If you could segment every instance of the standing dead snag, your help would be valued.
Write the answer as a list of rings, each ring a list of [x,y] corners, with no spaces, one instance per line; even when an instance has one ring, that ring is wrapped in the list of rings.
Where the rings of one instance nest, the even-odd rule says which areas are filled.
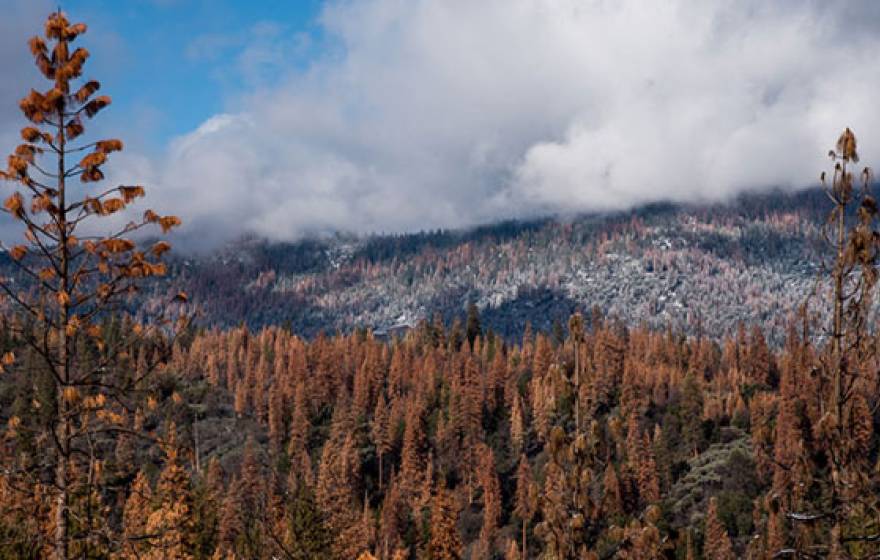
[[[822,174],[824,188],[833,205],[823,232],[829,247],[830,261],[823,264],[823,282],[829,315],[815,317],[824,326],[817,336],[810,337],[806,312],[800,354],[807,358],[801,367],[805,381],[796,391],[791,385],[791,372],[784,377],[783,397],[801,403],[803,430],[795,422],[796,403],[786,403],[778,417],[774,484],[768,498],[773,507],[781,510],[792,529],[788,539],[780,538],[779,527],[768,531],[768,543],[774,543],[770,552],[780,557],[845,559],[871,557],[876,554],[880,532],[876,487],[880,480],[873,464],[873,415],[880,405],[878,394],[877,334],[869,323],[877,284],[880,255],[880,234],[877,230],[878,206],[870,191],[872,176],[869,167],[861,170],[861,188],[857,188],[852,168],[859,160],[855,135],[848,127],[841,135],[834,150],[829,153],[835,168],[830,177]]]
[[[877,526],[866,527],[859,519],[870,519],[877,504],[865,501],[873,494],[871,487],[873,470],[868,462],[872,423],[869,402],[876,401],[876,372],[872,370],[876,347],[867,322],[878,277],[877,265],[880,254],[880,234],[875,230],[878,211],[877,203],[869,191],[872,174],[867,166],[861,173],[862,189],[856,190],[850,165],[858,164],[856,138],[848,127],[838,139],[836,149],[828,154],[835,163],[830,185],[822,178],[834,206],[825,235],[834,247],[836,257],[831,268],[833,315],[826,334],[830,344],[826,351],[820,354],[819,373],[823,393],[818,400],[819,420],[814,431],[823,445],[828,472],[827,499],[823,509],[829,523],[829,555],[833,558],[848,558],[846,543],[866,538],[865,530],[876,534]],[[855,225],[847,231],[847,209],[857,204]]]
[[[97,547],[114,547],[114,538],[101,520],[102,451],[113,443],[114,436],[131,430],[126,420],[134,411],[133,397],[156,364],[134,371],[130,351],[142,343],[161,350],[163,325],[170,325],[170,315],[144,325],[132,323],[131,330],[111,340],[104,340],[100,321],[125,314],[124,305],[143,279],[166,273],[161,257],[171,246],[164,240],[142,249],[131,236],[146,226],[156,225],[164,233],[181,223],[176,216],[161,216],[150,210],[120,229],[105,235],[100,235],[101,218],[120,213],[146,192],[138,185],[95,188],[104,177],[102,169],[112,154],[123,149],[122,141],[115,139],[82,142],[86,122],[110,104],[110,97],[96,94],[101,86],[96,80],[79,81],[90,52],[73,44],[86,30],[84,23],[71,24],[61,11],[49,15],[43,36],[31,38],[29,45],[39,71],[50,83],[46,91],[31,90],[19,106],[31,124],[20,131],[23,141],[8,158],[8,167],[0,176],[14,191],[6,197],[2,209],[24,228],[24,242],[6,249],[16,272],[0,280],[0,288],[17,326],[15,334],[22,349],[36,356],[45,370],[54,396],[53,410],[41,424],[26,418],[12,417],[6,435],[28,429],[47,451],[27,462],[12,458],[4,473],[22,488],[41,481],[52,485],[53,534],[47,540],[45,555],[51,550],[55,558],[87,557]]]

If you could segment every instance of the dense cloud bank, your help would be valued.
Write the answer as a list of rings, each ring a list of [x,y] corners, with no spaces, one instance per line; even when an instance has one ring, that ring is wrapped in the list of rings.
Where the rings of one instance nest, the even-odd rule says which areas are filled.
[[[390,231],[462,226],[507,217],[545,213],[618,209],[656,200],[713,200],[768,187],[795,188],[813,184],[841,127],[852,126],[861,140],[866,163],[880,161],[880,115],[875,102],[880,83],[879,7],[873,2],[747,2],[528,0],[349,0],[328,3],[319,22],[328,47],[304,69],[277,67],[281,77],[271,86],[258,86],[229,113],[215,115],[193,131],[172,141],[163,157],[125,155],[117,165],[116,179],[147,181],[157,207],[178,207],[192,238],[217,240],[250,231],[276,239],[290,239],[315,230]]]

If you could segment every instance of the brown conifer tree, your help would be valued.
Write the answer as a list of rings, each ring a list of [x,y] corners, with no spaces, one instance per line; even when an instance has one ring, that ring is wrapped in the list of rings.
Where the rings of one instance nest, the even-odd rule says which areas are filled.
[[[582,407],[581,398],[582,368],[581,351],[585,338],[584,321],[583,316],[579,313],[574,313],[569,320],[569,341],[573,346],[572,350],[574,357],[574,370],[572,376],[572,381],[574,388],[573,393],[575,397],[574,407],[575,425],[575,432],[580,434],[581,426],[581,413]]]
[[[284,415],[282,395],[280,387],[274,382],[268,390],[268,434],[273,454],[277,453],[282,449],[282,445],[284,426]]]
[[[193,499],[190,476],[181,463],[177,441],[176,428],[172,422],[167,429],[165,439],[162,446],[166,457],[165,464],[157,482],[154,498],[155,506],[146,521],[144,530],[150,541],[150,546],[146,554],[141,557],[147,560],[157,560],[169,558],[184,560],[194,558],[194,544],[195,532]]]
[[[649,506],[641,519],[634,519],[624,527],[612,527],[610,534],[619,542],[615,557],[621,560],[655,560],[664,557],[664,552],[669,549],[668,543],[664,543],[656,524],[660,518],[660,511],[658,506]],[[598,558],[594,553],[593,558]]]
[[[494,347],[494,353],[491,359],[491,363],[488,369],[486,388],[486,407],[493,413],[499,404],[503,399],[503,393],[508,374],[506,357],[501,348],[501,340],[493,341]]]
[[[541,497],[541,512],[544,520],[536,526],[536,533],[544,542],[546,553],[560,559],[576,559],[587,554],[592,544],[590,540],[590,521],[596,508],[592,493],[592,486],[598,461],[599,427],[598,421],[594,420],[588,432],[569,438],[559,425],[553,428],[548,442],[550,457],[545,473],[544,491]]]
[[[479,483],[482,490],[483,512],[483,521],[480,533],[480,543],[487,557],[491,557],[501,515],[501,491],[495,464],[494,454],[489,446],[483,445],[480,450],[479,469]]]
[[[770,555],[774,555],[785,548],[785,536],[783,523],[779,512],[779,508],[777,504],[771,503],[769,508],[766,526],[766,550],[770,552]]]
[[[639,496],[643,506],[658,503],[661,497],[660,492],[660,484],[657,466],[654,452],[651,440],[646,432],[642,438],[642,442],[640,447],[641,453],[640,459],[638,463],[638,475],[637,475],[639,491]]]
[[[483,395],[480,368],[478,363],[468,352],[460,369],[460,375],[455,377],[452,387],[452,398],[450,420],[459,439],[457,467],[461,468],[467,489],[469,504],[473,501],[473,492],[478,474],[477,470],[478,462],[477,452],[480,442],[483,438],[482,417]]]
[[[104,441],[120,430],[121,414],[136,388],[142,387],[153,364],[140,374],[132,370],[127,353],[137,340],[157,336],[157,330],[137,327],[111,343],[105,342],[98,320],[110,311],[121,314],[120,303],[137,289],[143,278],[165,274],[160,258],[171,246],[162,240],[142,250],[130,237],[143,227],[157,224],[164,232],[181,223],[175,216],[162,217],[149,210],[111,235],[94,235],[92,224],[120,212],[145,193],[141,185],[94,188],[104,177],[102,169],[111,154],[122,149],[122,142],[115,139],[82,142],[86,121],[111,104],[110,97],[95,95],[101,84],[93,80],[77,83],[90,52],[82,47],[74,48],[75,41],[87,31],[84,23],[71,24],[60,10],[48,16],[44,36],[31,38],[29,45],[40,73],[51,83],[43,93],[33,89],[18,105],[31,124],[20,131],[23,142],[8,159],[8,169],[0,172],[0,178],[13,188],[2,208],[24,229],[25,243],[7,248],[17,272],[0,282],[0,287],[14,310],[31,326],[16,333],[23,346],[30,347],[40,358],[55,397],[55,405],[42,426],[26,426],[50,434],[51,446],[33,469],[22,469],[20,464],[7,466],[27,486],[34,484],[37,473],[53,472],[55,520],[53,534],[55,558],[70,559],[77,541],[86,542],[94,536],[90,527],[81,524],[74,535],[71,508],[72,495],[93,495],[97,491],[90,476],[97,441]],[[87,347],[96,350],[97,360],[83,360],[81,350]],[[162,354],[170,354],[170,344]]]
[[[432,500],[431,512],[430,536],[427,548],[427,558],[434,560],[458,560],[462,558],[462,545],[457,526],[457,522],[459,510],[454,495],[443,486],[438,484]]]
[[[149,548],[146,538],[146,526],[147,520],[152,510],[152,489],[145,473],[141,470],[137,475],[132,485],[123,510],[123,536],[125,540],[122,547],[122,558],[140,558]]]
[[[414,502],[422,488],[426,463],[425,451],[426,447],[426,441],[425,430],[422,417],[421,405],[416,402],[411,402],[408,408],[401,456],[401,464],[400,477],[401,485],[404,495],[411,507],[415,506]]]
[[[606,467],[603,479],[603,486],[602,509],[603,513],[608,516],[615,516],[623,513],[623,495],[619,479],[613,464],[609,462]]]
[[[316,489],[317,502],[324,514],[327,528],[334,537],[333,551],[335,556],[341,560],[352,557],[361,551],[362,537],[359,532],[362,511],[358,507],[358,497],[360,466],[352,436],[348,435],[339,446],[331,439],[325,446],[322,454]]]
[[[750,382],[762,384],[766,385],[770,383],[771,364],[771,355],[763,333],[758,325],[754,325],[751,330],[748,343],[744,366],[744,372]]]
[[[379,543],[380,557],[384,559],[390,558],[392,552],[399,548],[406,527],[408,512],[398,480],[392,479],[387,488],[381,509]]]
[[[526,431],[524,414],[522,402],[522,398],[517,394],[513,396],[510,417],[510,430],[511,450],[514,454],[518,454],[522,452],[525,440],[525,431]]]
[[[793,345],[794,353],[786,358],[798,370],[805,366],[810,375],[798,377],[798,392],[809,391],[804,400],[812,434],[799,439],[791,403],[781,403],[778,434],[779,456],[791,463],[792,473],[774,476],[774,491],[782,490],[787,499],[780,504],[785,516],[793,525],[789,535],[798,550],[809,546],[810,553],[819,552],[829,558],[847,558],[878,552],[875,516],[867,513],[878,509],[877,487],[878,475],[872,464],[872,414],[880,405],[877,389],[877,340],[870,321],[877,285],[880,256],[880,233],[877,228],[878,206],[871,193],[872,172],[866,167],[861,173],[861,189],[857,185],[852,168],[859,160],[855,135],[848,127],[839,137],[836,147],[829,154],[834,164],[832,175],[821,179],[833,206],[823,233],[829,245],[830,260],[822,266],[827,275],[824,285],[830,316],[820,322],[825,326],[820,333],[809,333],[812,316],[805,311],[801,346],[809,346],[811,336],[817,339],[815,352]],[[804,358],[815,355],[811,363],[803,364]]]
[[[216,556],[224,559],[227,555],[234,557],[240,537],[245,534],[244,504],[241,494],[241,488],[239,484],[233,482],[228,489],[222,501],[219,514]]]
[[[516,473],[516,485],[515,506],[514,513],[521,521],[521,550],[522,558],[527,558],[528,554],[527,529],[535,514],[537,503],[537,490],[534,482],[532,476],[531,468],[525,455],[522,455]]]
[[[375,447],[379,463],[379,486],[382,487],[383,483],[383,478],[384,468],[383,460],[386,454],[391,450],[392,442],[390,415],[390,410],[382,392],[377,399],[370,427],[371,438]]]
[[[705,560],[735,560],[735,556],[729,536],[724,526],[718,517],[717,500],[713,496],[710,500],[708,510],[706,515],[704,548],[703,552]]]
[[[309,455],[308,442],[311,423],[309,418],[308,403],[306,397],[305,380],[299,380],[296,385],[293,411],[291,421],[287,452],[291,465],[291,475],[310,485],[313,481],[313,476],[311,460]]]

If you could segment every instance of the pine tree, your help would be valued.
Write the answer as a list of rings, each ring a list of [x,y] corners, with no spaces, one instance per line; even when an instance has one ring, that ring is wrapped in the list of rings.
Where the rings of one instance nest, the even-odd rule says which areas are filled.
[[[148,518],[152,511],[152,490],[149,480],[144,472],[140,470],[131,486],[123,511],[123,534],[125,541],[122,554],[124,558],[140,558],[150,546],[147,540],[146,525]]]
[[[244,506],[241,494],[241,486],[235,481],[229,488],[223,499],[220,509],[218,526],[217,545],[216,554],[221,558],[225,558],[228,554],[234,557],[238,541],[245,533]]]
[[[494,455],[491,449],[484,445],[480,450],[479,473],[479,481],[483,494],[483,521],[480,533],[480,541],[482,548],[486,551],[487,557],[491,555],[498,529],[498,525],[501,515],[501,491],[496,470]]]
[[[493,413],[497,410],[499,403],[503,401],[503,394],[508,376],[507,359],[502,348],[502,342],[499,340],[492,340],[492,352],[491,363],[489,367],[486,388],[486,408]]]
[[[150,536],[151,545],[148,551],[143,557],[147,560],[173,558],[184,560],[195,558],[193,541],[195,533],[193,500],[190,476],[180,461],[175,427],[173,423],[167,428],[163,450],[166,456],[165,466],[159,477],[154,497],[155,507],[146,520],[145,532]]]
[[[73,45],[88,29],[84,23],[73,24],[58,10],[47,18],[44,37],[35,36],[28,42],[38,70],[49,83],[46,91],[31,90],[18,106],[31,124],[20,130],[23,141],[8,158],[8,167],[0,176],[12,189],[2,208],[24,231],[24,243],[10,247],[6,253],[14,270],[0,282],[0,291],[7,296],[10,312],[29,325],[18,332],[19,344],[38,354],[47,374],[42,376],[53,399],[40,426],[21,424],[21,417],[13,417],[9,428],[38,430],[48,445],[32,468],[17,475],[22,478],[14,487],[31,488],[44,473],[53,472],[54,525],[51,529],[55,558],[66,560],[104,535],[104,527],[94,528],[92,506],[87,507],[87,522],[75,518],[72,509],[75,495],[90,503],[100,497],[102,488],[93,485],[94,466],[102,460],[93,451],[109,445],[124,419],[122,411],[133,410],[132,401],[155,365],[150,363],[141,376],[132,365],[128,351],[146,338],[162,339],[156,329],[129,323],[120,340],[106,341],[100,322],[111,313],[120,317],[127,297],[137,291],[143,279],[166,273],[161,257],[171,246],[163,240],[141,249],[132,238],[136,231],[156,224],[165,232],[181,223],[176,216],[161,216],[150,210],[109,235],[95,235],[103,218],[120,213],[146,193],[142,186],[119,186],[107,189],[92,188],[104,178],[103,165],[124,146],[118,138],[81,143],[86,122],[112,103],[107,95],[94,96],[101,85],[95,79],[79,83],[89,51]],[[165,316],[155,317],[154,325],[168,324],[179,305],[165,305]],[[8,352],[3,365],[7,370],[15,367],[14,352]]]
[[[423,485],[423,476],[426,464],[424,455],[426,446],[424,425],[421,414],[421,405],[415,402],[411,402],[408,408],[401,457],[400,479],[404,495],[411,507],[414,506],[414,500]]]
[[[280,387],[274,382],[269,388],[268,395],[268,434],[273,454],[279,453],[282,448],[282,443],[284,427],[284,416],[282,396]]]
[[[318,507],[313,493],[308,485],[302,484],[295,484],[290,490],[286,512],[286,521],[285,548],[292,558],[298,559],[321,560],[331,560],[332,536],[325,526],[323,515]]]
[[[525,425],[524,412],[522,406],[522,399],[518,394],[514,396],[510,414],[510,429],[511,451],[515,454],[522,453],[525,439]]]
[[[117,541],[117,534],[109,525],[108,508],[104,503],[103,498],[99,491],[103,469],[102,463],[96,461],[88,467],[91,471],[90,475],[83,476],[88,482],[77,492],[72,494],[70,502],[71,527],[71,535],[89,534],[93,537],[88,540],[77,539],[72,542],[69,552],[73,557],[98,557],[108,554],[111,550],[111,545]],[[78,471],[78,466],[71,473],[75,478],[83,477]]]
[[[544,520],[536,527],[536,534],[544,541],[546,553],[560,559],[575,559],[587,554],[591,545],[590,538],[590,522],[596,509],[591,488],[595,475],[599,438],[599,423],[594,420],[588,432],[569,438],[559,425],[553,428],[548,445],[550,457],[545,473],[544,491],[541,497],[541,512]]]
[[[766,532],[766,550],[769,551],[771,556],[784,548],[785,544],[785,537],[783,524],[780,518],[778,505],[771,503],[769,508]]]
[[[239,381],[236,385],[234,393],[234,410],[239,418],[243,417],[249,410],[248,395],[248,380],[246,378]]]
[[[638,476],[639,496],[644,507],[659,502],[661,497],[660,492],[660,488],[659,477],[655,457],[651,440],[645,432],[642,438],[642,442],[640,448],[641,455],[638,465]]]
[[[757,325],[754,325],[751,330],[747,347],[748,349],[744,366],[746,376],[751,382],[760,384],[769,385],[771,381],[771,355],[763,333]]]
[[[528,558],[528,543],[527,539],[528,525],[530,524],[535,513],[537,500],[535,483],[532,478],[531,468],[525,455],[522,455],[516,472],[516,483],[515,506],[514,513],[521,521],[521,539],[522,559]]]
[[[552,427],[556,403],[556,396],[550,375],[550,370],[552,362],[552,347],[544,336],[539,335],[536,340],[535,351],[532,366],[532,377],[529,387],[530,410],[532,414],[534,427],[538,437],[542,441],[546,440]]]
[[[806,464],[805,449],[801,427],[803,421],[798,411],[802,405],[800,393],[802,389],[797,385],[794,364],[788,364],[783,369],[780,384],[780,397],[778,401],[775,426],[772,467],[773,471],[772,486],[776,492],[782,495],[790,508],[802,508],[804,493],[808,488],[809,468]]]
[[[709,502],[705,525],[705,541],[703,553],[706,560],[735,560],[735,556],[729,536],[724,526],[718,516],[717,501],[715,497],[712,497]]]
[[[217,537],[219,526],[219,518],[224,488],[224,474],[219,461],[215,455],[209,461],[205,476],[201,477],[194,491],[194,503],[195,545],[197,558],[207,558],[217,546]]]
[[[243,513],[242,518],[243,522],[242,529],[236,544],[236,549],[243,557],[255,557],[268,546],[270,538],[267,534],[270,530],[269,515],[269,497],[270,491],[268,481],[260,461],[258,446],[252,437],[248,437],[245,444],[238,476],[233,485]]]
[[[880,506],[875,490],[879,481],[877,470],[873,468],[873,422],[870,411],[880,406],[877,394],[877,353],[876,334],[869,328],[878,277],[877,265],[880,260],[880,233],[877,228],[878,206],[871,193],[872,173],[867,167],[861,173],[862,188],[857,188],[852,168],[859,160],[855,135],[848,127],[840,136],[835,149],[829,153],[835,166],[828,183],[823,172],[822,182],[833,206],[822,235],[829,245],[830,259],[822,265],[828,276],[824,281],[829,316],[824,319],[804,310],[801,340],[789,346],[783,370],[783,390],[791,394],[792,374],[807,371],[810,375],[798,375],[795,394],[802,395],[808,427],[801,432],[801,415],[791,402],[780,403],[775,455],[789,463],[790,473],[775,472],[773,493],[782,492],[781,513],[794,525],[788,535],[796,548],[819,547],[831,558],[847,558],[877,552],[876,529],[871,513]],[[815,321],[825,325],[820,333],[812,334],[809,329]],[[817,339],[813,350],[811,338]]]
[[[432,501],[431,512],[430,535],[427,550],[427,558],[431,560],[458,560],[462,558],[462,545],[457,526],[458,511],[453,494],[443,486],[438,484]]]
[[[381,511],[379,545],[382,558],[389,558],[392,552],[400,547],[402,538],[405,532],[409,513],[405,503],[399,482],[393,478],[387,488],[383,502]]]
[[[386,454],[391,450],[392,440],[390,421],[390,412],[383,393],[380,393],[376,403],[371,424],[371,438],[375,446],[379,464],[379,486],[382,487],[383,483],[383,460]]]
[[[468,493],[468,503],[472,502],[473,491],[477,472],[478,458],[476,454],[480,442],[483,438],[482,416],[483,390],[479,365],[471,355],[466,355],[460,371],[460,376],[455,377],[452,389],[451,415],[450,419],[459,438],[458,455],[458,466],[462,468]]]
[[[360,468],[352,436],[348,434],[338,448],[332,439],[326,444],[323,450],[316,489],[316,498],[326,521],[326,527],[334,537],[333,551],[336,558],[345,559],[357,554],[362,543],[358,533],[360,517],[357,507],[358,499],[357,493]]]
[[[307,484],[312,484],[313,478],[312,466],[308,448],[309,434],[311,426],[309,418],[306,396],[305,381],[299,380],[295,390],[294,407],[290,425],[290,431],[287,450],[288,456],[291,466],[291,473]]]
[[[659,506],[649,506],[640,520],[635,518],[627,526],[620,528],[613,527],[609,532],[619,543],[615,557],[624,560],[653,560],[664,557],[664,553],[670,548],[669,543],[664,543],[656,524],[660,517]],[[597,558],[594,553],[592,558]]]
[[[605,515],[610,516],[616,516],[623,513],[623,496],[620,482],[613,464],[608,461],[603,478],[603,487],[602,510]]]

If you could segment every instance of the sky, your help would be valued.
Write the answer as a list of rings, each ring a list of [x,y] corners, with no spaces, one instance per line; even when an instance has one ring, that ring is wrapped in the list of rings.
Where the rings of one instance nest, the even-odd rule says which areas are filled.
[[[181,239],[192,246],[211,246],[249,232],[282,241],[330,231],[391,232],[467,226],[501,219],[624,209],[653,201],[724,201],[742,192],[809,187],[828,166],[825,155],[845,126],[854,127],[865,163],[880,161],[880,63],[880,4],[872,0],[664,0],[323,0],[70,0],[61,4],[71,19],[90,25],[81,41],[92,53],[85,75],[99,79],[115,103],[94,121],[93,135],[123,138],[127,148],[107,165],[108,182],[145,184],[151,207],[183,217]],[[15,105],[30,87],[43,87],[24,44],[56,3],[39,0],[1,0],[6,16],[0,23],[0,147],[14,148],[22,121]]]
[[[82,41],[93,54],[86,73],[100,79],[102,86],[114,99],[114,116],[127,123],[134,117],[139,133],[133,140],[146,149],[158,150],[175,137],[191,131],[213,115],[236,109],[236,99],[258,88],[274,85],[285,72],[302,68],[307,64],[321,32],[316,20],[322,5],[318,0],[273,0],[222,2],[214,0],[65,0],[59,4],[72,20],[86,22],[90,29]],[[2,40],[4,48],[23,67],[31,63],[25,40],[40,30],[45,17],[60,3],[40,0],[0,0],[13,6],[13,16],[2,24],[10,38]],[[38,84],[35,74],[32,83],[11,84],[21,90]],[[13,98],[3,100],[7,106],[20,93],[13,91]]]

